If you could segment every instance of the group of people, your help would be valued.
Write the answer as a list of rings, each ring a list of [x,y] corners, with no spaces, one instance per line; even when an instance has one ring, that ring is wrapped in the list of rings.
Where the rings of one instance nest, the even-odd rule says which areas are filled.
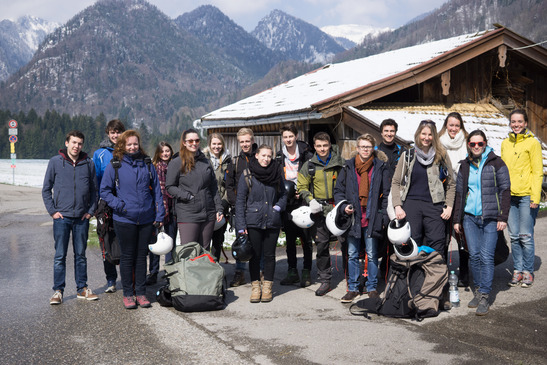
[[[198,242],[219,261],[228,221],[240,236],[246,234],[254,252],[248,264],[252,288],[250,302],[272,302],[277,242],[281,230],[285,230],[288,270],[280,285],[312,285],[312,243],[316,243],[317,296],[323,296],[331,290],[330,242],[332,235],[327,226],[326,216],[336,205],[352,219],[352,224],[339,239],[343,244],[347,291],[340,301],[350,303],[360,295],[359,280],[361,274],[360,255],[365,253],[367,278],[364,290],[371,297],[378,297],[379,263],[385,264],[390,252],[385,233],[388,224],[387,205],[392,205],[395,217],[410,224],[412,239],[420,245],[430,246],[446,258],[451,234],[456,236],[460,253],[460,277],[462,285],[468,285],[470,268],[475,298],[467,305],[479,315],[487,315],[494,268],[494,253],[499,231],[509,228],[515,273],[508,285],[527,287],[533,285],[534,257],[533,229],[540,199],[543,170],[540,144],[529,130],[525,110],[514,110],[510,116],[511,133],[502,145],[501,157],[494,154],[483,131],[466,132],[462,118],[458,113],[449,113],[439,134],[433,121],[423,120],[414,135],[414,147],[406,148],[395,143],[398,124],[390,118],[380,124],[382,141],[379,145],[370,133],[358,136],[354,156],[345,161],[326,132],[315,133],[312,146],[298,139],[298,131],[292,124],[281,127],[282,148],[278,151],[267,145],[256,146],[252,129],[242,128],[236,133],[241,152],[233,158],[227,150],[223,135],[211,133],[202,153],[199,133],[192,128],[183,132],[177,154],[166,141],[159,144],[151,160],[143,150],[138,132],[127,130],[119,120],[109,121],[106,130],[107,137],[91,159],[82,150],[84,137],[78,130],[68,133],[64,149],[50,160],[44,181],[43,198],[48,212],[54,219],[55,258],[53,295],[49,304],[62,304],[65,281],[65,264],[70,232],[73,236],[77,297],[93,301],[99,298],[88,288],[85,253],[89,220],[96,208],[98,199],[103,199],[113,211],[114,229],[121,248],[120,269],[124,306],[128,309],[151,306],[146,294],[146,285],[157,282],[160,258],[147,250],[156,232],[162,229],[175,240],[178,231],[181,243]],[[303,229],[294,223],[291,214],[302,206],[308,206],[313,225]],[[116,292],[116,266],[105,260],[106,293]],[[236,269],[230,287],[246,284],[247,263],[236,261]],[[303,251],[302,271],[298,271],[296,250],[298,237]],[[147,277],[147,255],[150,273]]]

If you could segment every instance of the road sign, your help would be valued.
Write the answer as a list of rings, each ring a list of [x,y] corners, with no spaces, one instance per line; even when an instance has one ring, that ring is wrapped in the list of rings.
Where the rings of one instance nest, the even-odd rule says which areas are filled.
[[[10,143],[10,153],[15,153],[15,145],[14,143]]]
[[[11,153],[10,156],[10,158],[13,159],[11,160],[16,159],[16,154],[15,153]]]
[[[8,129],[8,134],[11,135],[17,135],[18,133],[18,129],[16,128],[12,128]]]
[[[9,167],[14,168],[16,168],[16,166],[17,165],[13,164]]]
[[[18,123],[16,122],[18,121],[11,119],[13,120],[10,120],[8,124],[9,124],[9,128],[17,128]]]
[[[9,138],[9,142],[12,143],[16,143],[18,139],[17,136],[18,135],[10,135]]]

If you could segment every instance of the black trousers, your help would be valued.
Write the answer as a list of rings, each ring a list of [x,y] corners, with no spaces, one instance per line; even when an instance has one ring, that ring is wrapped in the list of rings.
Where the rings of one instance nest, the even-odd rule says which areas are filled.
[[[418,246],[426,245],[434,249],[446,259],[445,252],[445,248],[447,243],[446,238],[446,221],[441,218],[444,203],[439,203],[435,204],[419,200],[407,199],[403,204],[403,208],[406,213],[406,220],[410,223],[411,229],[411,236],[416,242]]]
[[[253,248],[254,253],[249,263],[249,268],[251,281],[255,281],[260,280],[261,258],[263,258],[263,268],[264,280],[269,281],[273,281],[274,277],[276,261],[276,250],[277,240],[279,236],[279,229],[260,229],[247,227],[248,236]]]
[[[287,260],[289,269],[297,269],[297,251],[296,240],[299,236],[301,243],[304,257],[303,268],[311,271],[312,265],[313,245],[309,229],[303,229],[295,225],[290,217],[290,213],[293,209],[291,208],[282,214],[283,224],[283,229],[286,235],[286,248]]]
[[[317,247],[316,258],[316,263],[318,271],[319,282],[324,283],[330,282],[332,275],[330,255],[330,231],[327,229],[324,215],[320,213],[312,216],[315,224],[309,228],[311,232]]]

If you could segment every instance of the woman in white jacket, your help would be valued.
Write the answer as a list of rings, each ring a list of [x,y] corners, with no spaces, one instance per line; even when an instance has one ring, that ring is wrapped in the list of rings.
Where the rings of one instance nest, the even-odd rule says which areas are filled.
[[[469,133],[465,130],[464,122],[460,114],[456,112],[450,112],[447,116],[439,133],[439,139],[441,143],[445,148],[450,159],[455,176],[457,176],[460,166],[460,162],[466,158],[468,153],[466,141]],[[458,244],[460,269],[459,276],[458,286],[463,287],[467,287],[469,282],[469,264],[468,266],[469,255],[463,234],[453,232],[453,234]],[[451,220],[448,227],[452,231],[453,225]]]

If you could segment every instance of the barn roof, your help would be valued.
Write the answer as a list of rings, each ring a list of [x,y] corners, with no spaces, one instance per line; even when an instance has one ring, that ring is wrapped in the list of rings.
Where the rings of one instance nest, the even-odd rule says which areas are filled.
[[[394,91],[393,85],[401,89],[420,83],[474,57],[505,43],[511,49],[517,49],[532,43],[504,27],[494,30],[460,36],[418,45],[341,63],[328,64],[316,70],[217,110],[205,115],[201,118],[202,128],[222,127],[227,125],[238,126],[323,118],[335,108],[339,113],[341,106],[357,106],[376,99]],[[518,49],[525,56],[547,67],[547,51],[541,47]]]

